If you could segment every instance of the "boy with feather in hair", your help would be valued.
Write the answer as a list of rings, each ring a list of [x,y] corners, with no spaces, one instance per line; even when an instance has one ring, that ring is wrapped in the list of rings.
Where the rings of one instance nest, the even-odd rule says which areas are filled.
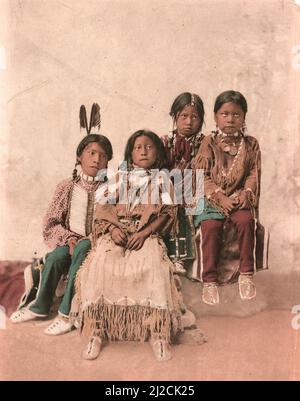
[[[95,192],[106,179],[106,172],[108,161],[112,159],[112,147],[109,139],[101,134],[90,134],[93,127],[100,129],[101,122],[99,105],[95,102],[92,107],[89,126],[87,121],[86,110],[83,104],[80,109],[80,127],[86,129],[87,135],[78,145],[76,153],[76,162],[72,178],[66,179],[58,184],[54,195],[43,221],[43,236],[47,245],[53,249],[45,258],[45,262],[40,274],[40,278],[36,278],[37,273],[30,265],[25,273],[25,284],[31,282],[21,300],[18,310],[12,314],[10,318],[13,323],[19,323],[39,318],[48,317],[55,293],[62,276],[68,274],[67,286],[58,310],[58,315],[43,333],[50,335],[60,335],[72,330],[73,326],[69,318],[71,304],[74,294],[74,285],[76,274],[91,247],[89,236],[92,228]],[[33,285],[39,280],[37,293],[32,296]],[[77,165],[81,165],[81,173],[77,174]]]

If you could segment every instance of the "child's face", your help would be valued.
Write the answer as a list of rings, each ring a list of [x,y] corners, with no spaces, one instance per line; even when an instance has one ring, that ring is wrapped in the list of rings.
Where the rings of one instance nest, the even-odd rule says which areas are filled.
[[[177,114],[176,120],[177,130],[180,135],[188,137],[197,133],[200,131],[201,121],[201,120],[198,114],[196,107],[191,105],[186,105],[178,115]]]
[[[135,165],[142,168],[149,169],[155,164],[157,155],[157,151],[155,146],[152,140],[146,136],[139,136],[135,141],[132,153],[132,160],[134,164]]]
[[[238,131],[242,128],[245,118],[245,114],[242,109],[238,104],[232,102],[228,102],[223,104],[219,110],[215,114],[215,121],[219,129],[223,132],[227,134],[231,135]]]
[[[94,177],[96,176],[99,170],[107,168],[108,160],[107,155],[101,146],[97,143],[89,143],[84,149],[80,157],[78,157],[78,161],[80,161],[81,167],[84,174]]]

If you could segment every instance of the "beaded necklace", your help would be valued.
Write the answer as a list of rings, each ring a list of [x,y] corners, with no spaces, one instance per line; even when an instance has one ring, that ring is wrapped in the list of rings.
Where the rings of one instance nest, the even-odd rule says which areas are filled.
[[[240,135],[238,132],[234,133],[232,136],[228,136],[227,134],[222,132],[220,135],[221,135],[221,142],[225,145],[223,149],[226,153],[228,153],[232,156],[236,156],[238,150],[236,142],[239,139]]]
[[[87,192],[91,192],[96,190],[98,187],[100,183],[104,181],[102,177],[98,176],[98,175],[94,177],[90,176],[87,175],[82,172],[80,174],[80,184]]]
[[[232,163],[227,173],[225,171],[223,165],[221,171],[223,177],[226,178],[230,175],[240,155],[242,147],[244,142],[244,138],[242,136],[239,147]]]

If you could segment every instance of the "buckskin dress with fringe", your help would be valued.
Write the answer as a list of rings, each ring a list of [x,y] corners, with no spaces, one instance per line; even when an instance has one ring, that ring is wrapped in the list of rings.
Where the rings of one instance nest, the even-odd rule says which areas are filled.
[[[170,230],[176,219],[176,207],[171,204],[141,204],[135,200],[126,205],[122,204],[97,204],[93,232],[93,247],[78,273],[76,281],[76,294],[72,308],[71,314],[80,321],[83,336],[88,337],[95,335],[108,340],[132,340],[146,341],[150,336],[153,340],[164,339],[170,342],[181,329],[181,324],[179,298],[173,276],[173,265],[167,255],[167,251],[162,236]],[[148,237],[140,250],[129,250],[115,244],[108,230],[113,225],[120,228],[129,235],[140,230],[160,215],[168,215],[169,218],[159,234],[153,234]],[[138,173],[142,181],[142,186],[151,192],[152,188],[150,175],[144,170],[139,169]]]
[[[223,170],[226,155],[223,149],[222,142],[222,134],[213,133],[205,137],[193,162],[193,169],[203,169],[204,173],[204,187],[205,199],[200,199],[203,209],[202,213],[194,215],[194,223],[197,230],[195,239],[197,252],[197,257],[194,263],[193,270],[193,277],[202,281],[201,276],[202,253],[199,251],[201,247],[201,240],[199,232],[199,228],[201,221],[213,219],[227,219],[223,229],[223,236],[221,250],[221,254],[219,260],[218,279],[219,283],[224,284],[236,281],[240,265],[237,233],[233,223],[228,218],[228,214],[224,209],[222,204],[215,197],[217,191],[221,190],[227,196],[237,195],[244,189],[248,190],[248,198],[250,202],[252,214],[255,220],[255,228],[254,271],[264,270],[268,268],[268,251],[269,235],[268,230],[263,227],[259,221],[259,212],[258,214],[260,192],[261,162],[260,151],[258,142],[254,137],[246,135],[241,136],[240,154],[235,157],[236,159],[231,168],[228,174],[224,177]]]

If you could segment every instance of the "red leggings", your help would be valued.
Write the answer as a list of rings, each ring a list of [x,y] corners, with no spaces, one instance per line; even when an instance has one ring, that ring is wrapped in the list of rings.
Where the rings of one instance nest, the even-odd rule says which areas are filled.
[[[217,269],[219,258],[220,250],[222,243],[222,231],[225,220],[207,220],[201,222],[200,231],[200,239],[198,253],[198,272],[203,282],[206,283],[217,282]],[[254,273],[254,257],[255,235],[255,221],[250,211],[248,210],[239,210],[234,212],[230,215],[230,219],[234,224],[237,230],[237,234],[239,243],[240,261],[239,269],[241,273]]]

